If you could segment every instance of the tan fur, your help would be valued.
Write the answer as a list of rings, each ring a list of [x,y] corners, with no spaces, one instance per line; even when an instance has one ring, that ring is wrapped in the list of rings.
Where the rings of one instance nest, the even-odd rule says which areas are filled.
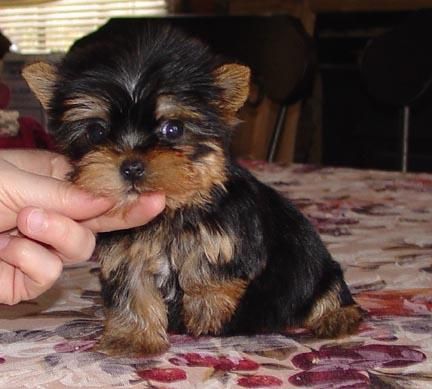
[[[202,205],[209,201],[211,189],[216,186],[223,188],[226,180],[224,164],[224,157],[221,149],[216,150],[197,162],[191,162],[187,155],[192,155],[193,150],[184,148],[177,151],[153,150],[145,157],[148,174],[145,184],[149,189],[166,193],[166,206],[171,209],[176,209],[183,206],[194,205]]]
[[[324,338],[330,338],[342,336],[354,333],[357,329],[361,320],[362,316],[360,308],[356,305],[340,307],[339,288],[334,288],[328,292],[315,303],[308,317],[305,322],[306,327],[310,328],[316,336]]]
[[[206,230],[204,226],[200,226],[200,236],[195,237],[192,249],[181,264],[182,253],[180,252],[177,266],[179,270],[179,284],[184,292],[183,303],[183,316],[187,330],[195,336],[202,334],[219,334],[223,326],[232,317],[247,286],[247,281],[238,279],[228,280],[217,280],[211,270],[209,257],[217,263],[230,261],[234,252],[234,243],[230,240],[230,248],[224,247],[230,238],[225,236],[222,241],[218,235]],[[202,245],[201,238],[203,234],[209,240],[214,236],[214,241],[210,244]],[[230,258],[224,258],[222,253],[226,250],[231,252]],[[214,250],[213,255],[208,254]]]
[[[71,121],[81,120],[91,118],[98,118],[106,121],[110,118],[108,115],[109,109],[104,101],[94,96],[83,95],[81,96],[75,96],[66,100],[64,103],[66,109],[67,109],[63,115],[62,120],[66,122]]]
[[[335,287],[327,292],[326,294],[316,301],[306,321],[307,324],[312,326],[318,321],[319,321],[322,316],[331,311],[337,310],[340,306],[339,295],[339,288]]]
[[[101,272],[103,277],[107,278],[120,267],[123,261],[127,260],[129,270],[123,281],[129,292],[126,299],[119,289],[117,298],[122,309],[114,308],[107,310],[107,316],[104,334],[99,347],[109,354],[154,354],[166,351],[169,346],[168,336],[166,332],[168,324],[167,311],[165,303],[155,281],[155,276],[159,274],[167,259],[160,255],[161,250],[157,248],[157,242],[154,246],[156,250],[151,250],[152,241],[145,245],[140,245],[141,241],[136,244],[132,243],[128,248],[123,242],[100,251],[101,259]],[[146,248],[150,250],[144,252]]]
[[[217,265],[225,264],[233,259],[235,247],[235,242],[233,237],[223,232],[213,231],[210,230],[203,224],[196,226],[197,230],[196,232],[185,230],[180,233],[174,234],[170,234],[170,243],[167,249],[171,265],[175,271],[182,271],[185,273],[195,273],[198,278],[204,275],[208,278],[212,275],[207,274],[208,264]],[[166,241],[166,234],[162,233],[157,238],[153,235],[151,244],[156,245],[155,240]],[[150,251],[146,247],[145,252]]]
[[[186,106],[182,104],[176,100],[175,96],[169,95],[162,95],[157,98],[155,115],[157,120],[164,119],[171,119],[184,120],[186,121],[191,119],[198,120],[202,120],[202,115],[194,107]]]
[[[135,277],[135,273],[139,274],[143,273],[155,276],[159,274],[168,261],[167,254],[167,241],[164,233],[162,224],[157,228],[132,235],[133,239],[129,240],[122,240],[117,243],[101,247],[98,252],[98,256],[101,262],[101,273],[104,278],[108,278],[111,272],[115,271],[121,266],[124,261],[127,261],[133,277],[130,279],[139,284],[141,279]]]
[[[214,232],[209,230],[202,225],[200,225],[199,229],[200,235],[201,245],[203,249],[205,256],[210,263],[215,265],[229,262],[232,258],[234,254],[234,245],[233,238],[234,234],[230,235],[224,232]]]
[[[74,183],[96,195],[113,197],[118,199],[119,201],[124,200],[126,187],[124,181],[121,176],[119,171],[119,167],[124,157],[120,153],[110,148],[101,148],[90,152],[77,162],[76,167],[76,172],[72,179]]]
[[[49,104],[51,100],[57,79],[57,71],[54,65],[43,62],[35,62],[37,63],[30,64],[25,67],[22,72],[22,75],[28,84],[30,88],[42,105],[44,109],[49,109]]]
[[[108,246],[102,246],[97,247],[96,255],[99,259],[101,263],[101,274],[103,278],[108,279],[111,273],[116,271],[122,264],[126,259],[128,254],[127,250],[126,241],[121,241],[120,243]]]
[[[169,347],[168,336],[166,330],[168,325],[168,321],[166,307],[160,293],[155,286],[152,280],[146,279],[135,285],[131,285],[131,295],[128,302],[123,305],[123,310],[119,311],[114,309],[108,310],[104,332],[99,347],[105,352],[115,355],[139,355],[158,354],[166,351]]]
[[[360,307],[356,305],[352,305],[348,306],[344,306],[332,311],[330,311],[323,315],[311,328],[316,336],[322,338],[333,338],[340,337],[352,334],[356,332],[362,319],[362,313]]]
[[[214,74],[215,82],[222,90],[222,101],[217,103],[221,108],[231,114],[234,114],[243,106],[247,99],[249,94],[250,74],[250,69],[246,66],[235,64],[225,64],[215,70]]]
[[[245,291],[247,285],[246,281],[238,279],[226,280],[220,281],[212,280],[201,282],[197,281],[188,286],[184,289],[183,306],[183,313],[185,325],[188,331],[195,336],[206,334],[219,334],[224,324],[228,322],[234,314],[239,302]]]
[[[137,193],[156,191],[166,193],[166,207],[173,210],[183,206],[204,204],[210,200],[210,192],[215,185],[223,189],[225,180],[224,158],[222,150],[213,144],[214,151],[195,163],[188,158],[194,150],[186,147],[178,151],[158,149],[142,154],[131,150],[117,151],[107,147],[97,149],[86,154],[77,164],[76,172],[73,177],[73,182],[85,189],[97,195],[114,197],[118,199],[118,208],[136,200],[137,196],[130,193],[129,183],[125,182],[120,173],[121,162],[129,158],[143,160],[146,172],[144,180],[136,186]]]

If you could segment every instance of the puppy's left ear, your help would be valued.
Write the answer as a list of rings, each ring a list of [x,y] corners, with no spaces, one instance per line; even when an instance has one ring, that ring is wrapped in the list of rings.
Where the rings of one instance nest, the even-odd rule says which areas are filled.
[[[50,101],[53,95],[54,89],[57,79],[57,71],[54,65],[43,62],[38,62],[25,66],[21,74],[28,84],[30,88],[42,105],[45,110],[49,108]]]
[[[225,64],[216,69],[214,73],[216,85],[222,89],[222,100],[220,103],[223,109],[225,109],[231,113],[235,113],[243,106],[247,99],[249,94],[250,70],[247,66],[236,64]]]

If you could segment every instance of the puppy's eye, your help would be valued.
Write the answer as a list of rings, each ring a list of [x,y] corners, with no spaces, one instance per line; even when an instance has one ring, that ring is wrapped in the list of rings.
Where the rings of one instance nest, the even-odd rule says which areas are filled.
[[[178,120],[169,120],[164,122],[160,128],[160,132],[164,138],[171,140],[177,139],[178,138],[182,136],[184,131],[184,127],[182,122]]]
[[[98,122],[93,122],[95,123],[90,123],[87,127],[87,137],[89,141],[93,144],[99,144],[105,140],[105,139],[108,134],[108,130],[103,124]]]

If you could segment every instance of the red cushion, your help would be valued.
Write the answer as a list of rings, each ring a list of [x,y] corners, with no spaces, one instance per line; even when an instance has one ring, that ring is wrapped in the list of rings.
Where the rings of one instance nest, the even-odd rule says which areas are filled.
[[[0,148],[31,148],[54,149],[54,144],[51,137],[37,121],[29,117],[22,117],[18,119],[20,127],[19,134],[16,136],[0,137]]]

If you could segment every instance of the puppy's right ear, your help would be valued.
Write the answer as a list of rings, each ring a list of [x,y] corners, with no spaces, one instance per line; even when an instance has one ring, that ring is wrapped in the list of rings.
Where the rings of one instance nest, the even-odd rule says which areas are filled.
[[[28,84],[30,88],[42,105],[45,110],[49,108],[49,104],[53,95],[55,84],[57,80],[57,71],[54,65],[43,62],[38,62],[25,66],[21,74]]]

